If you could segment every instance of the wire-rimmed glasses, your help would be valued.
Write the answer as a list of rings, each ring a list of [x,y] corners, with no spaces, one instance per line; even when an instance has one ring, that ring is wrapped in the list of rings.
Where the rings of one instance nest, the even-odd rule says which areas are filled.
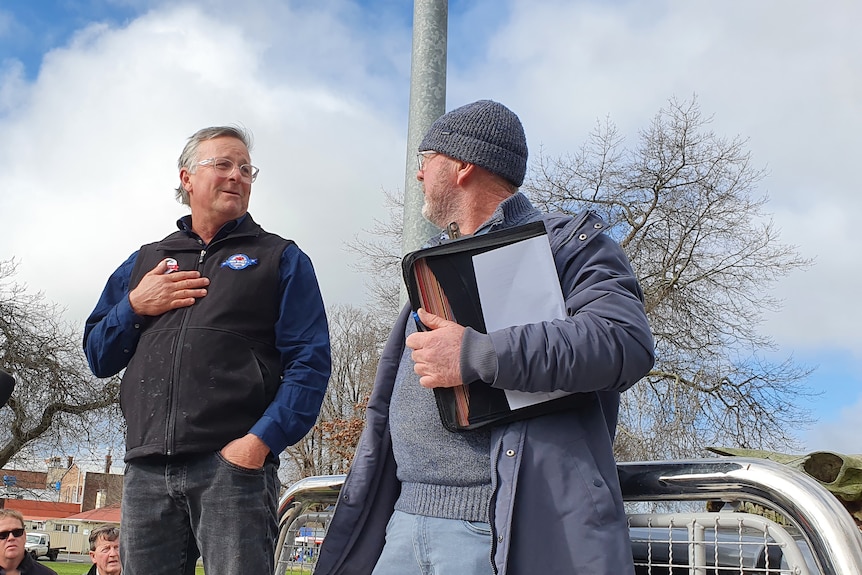
[[[417,156],[418,170],[423,172],[427,160],[433,156],[438,154],[438,152],[431,150],[425,150],[417,153],[416,158]]]

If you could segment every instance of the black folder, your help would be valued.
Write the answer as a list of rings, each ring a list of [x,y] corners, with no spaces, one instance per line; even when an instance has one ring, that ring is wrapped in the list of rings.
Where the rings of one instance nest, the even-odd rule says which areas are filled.
[[[529,239],[548,236],[543,222],[539,221],[509,229],[477,236],[467,236],[436,246],[408,253],[402,260],[402,270],[411,306],[414,311],[420,308],[483,333],[488,333],[474,263],[474,256],[506,247]],[[450,431],[460,431],[509,422],[571,407],[576,403],[576,395],[555,396],[545,399],[545,394],[527,394],[494,388],[483,382],[478,381],[451,388],[435,388],[434,393],[442,424]],[[510,406],[511,393],[518,393],[522,396],[542,395],[541,399],[530,399],[530,405],[523,405],[520,401]],[[552,270],[549,290],[557,290],[560,308],[564,311],[557,273]],[[553,258],[547,245],[547,256],[553,269]]]

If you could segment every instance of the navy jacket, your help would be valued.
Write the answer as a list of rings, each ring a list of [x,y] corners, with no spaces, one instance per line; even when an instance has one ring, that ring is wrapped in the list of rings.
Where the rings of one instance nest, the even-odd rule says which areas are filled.
[[[654,361],[653,341],[642,304],[642,293],[623,250],[605,234],[602,220],[590,212],[576,218],[560,215],[540,215],[523,195],[517,194],[502,204],[485,228],[501,229],[541,218],[545,222],[567,306],[567,319],[504,329],[487,335],[474,333],[464,336],[464,346],[484,347],[491,343],[497,360],[495,387],[528,391],[563,390],[582,394],[582,404],[574,409],[496,427],[492,433],[490,458],[493,493],[489,507],[494,547],[488,551],[494,572],[505,575],[541,574],[626,575],[634,572],[627,524],[612,448],[620,394],[650,371]],[[403,348],[408,309],[404,308],[384,349],[367,412],[367,422],[321,549],[315,575],[370,575],[384,544],[385,528],[400,490],[388,427],[388,406]],[[477,355],[465,349],[461,360]],[[462,365],[462,372],[478,368]]]

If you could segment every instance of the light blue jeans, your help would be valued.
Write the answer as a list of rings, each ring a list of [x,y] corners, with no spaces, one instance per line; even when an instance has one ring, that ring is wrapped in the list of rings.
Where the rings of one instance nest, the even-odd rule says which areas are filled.
[[[491,531],[488,523],[429,517],[395,511],[387,524],[385,545],[372,575],[490,575],[492,571],[490,559],[491,549]]]
[[[216,452],[171,460],[150,461],[146,459],[134,460],[128,463],[125,471],[120,534],[120,553],[124,575],[194,575],[196,560],[202,556],[207,575],[225,575],[272,574],[274,570],[274,549],[277,532],[276,510],[279,482],[277,476],[277,460],[269,456],[263,469],[251,470],[238,467],[228,462]]]

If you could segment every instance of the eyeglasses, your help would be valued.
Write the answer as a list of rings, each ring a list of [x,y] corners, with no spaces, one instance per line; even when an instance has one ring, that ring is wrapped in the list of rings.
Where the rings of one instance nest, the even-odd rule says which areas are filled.
[[[431,150],[428,150],[417,153],[418,170],[423,171],[426,164],[427,160],[434,156],[438,154],[438,152]]]
[[[210,158],[198,162],[198,165],[207,166],[211,166],[220,177],[229,177],[237,166],[235,162],[227,158]],[[250,164],[243,164],[238,166],[240,177],[244,182],[249,183],[254,182],[260,169]]]
[[[12,530],[0,531],[0,541],[4,541],[8,539],[10,535],[15,538],[18,538],[24,535],[25,529],[23,528],[18,528]]]

